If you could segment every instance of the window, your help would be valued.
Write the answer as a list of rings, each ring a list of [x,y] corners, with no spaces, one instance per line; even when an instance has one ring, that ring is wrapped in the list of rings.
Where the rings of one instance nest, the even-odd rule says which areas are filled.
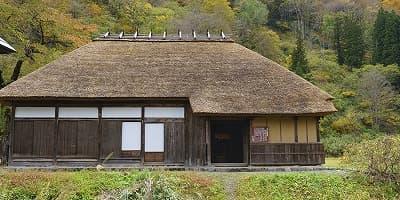
[[[102,118],[141,118],[142,113],[141,108],[142,107],[103,107],[102,110]]]
[[[148,124],[145,124],[145,152],[164,152],[164,124],[162,123],[152,123]]]
[[[122,122],[122,141],[121,150],[124,151],[141,150],[141,123],[139,122]]]
[[[16,107],[15,114],[15,118],[55,118],[55,107]]]
[[[184,108],[182,107],[146,107],[145,110],[145,118],[184,118]]]
[[[96,107],[60,107],[59,110],[59,118],[98,118],[98,108]]]

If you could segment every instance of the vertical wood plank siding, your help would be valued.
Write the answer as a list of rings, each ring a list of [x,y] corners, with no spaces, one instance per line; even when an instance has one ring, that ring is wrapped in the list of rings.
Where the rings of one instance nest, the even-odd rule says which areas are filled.
[[[102,146],[101,159],[105,159],[108,155],[112,154],[111,159],[115,158],[119,158],[124,157],[121,155],[122,127],[122,121],[118,120],[102,120],[102,136],[101,140]]]
[[[59,135],[57,144],[59,146],[57,154],[58,157],[69,157],[92,158],[96,158],[98,154],[98,125],[98,120],[59,120]]]
[[[310,144],[302,143],[285,143],[281,144],[275,143],[268,144],[251,144],[251,165],[307,165],[320,164],[324,163],[324,149],[322,143],[308,143]]]
[[[170,122],[168,123],[164,123],[165,135],[164,137],[165,141],[165,156],[164,161],[167,163],[183,163],[185,155],[184,156],[185,151],[184,140],[184,123],[182,122]]]
[[[186,110],[185,143],[185,149],[186,153],[185,158],[185,165],[190,166],[202,166],[206,164],[206,126],[207,118],[193,115],[193,113],[190,107],[187,107]]]
[[[54,120],[15,120],[15,133],[14,137],[13,153],[13,157],[30,157],[47,158],[51,158],[54,153]]]

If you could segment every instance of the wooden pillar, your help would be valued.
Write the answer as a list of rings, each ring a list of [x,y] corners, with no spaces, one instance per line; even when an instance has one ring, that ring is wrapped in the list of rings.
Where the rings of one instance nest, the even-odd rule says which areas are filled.
[[[207,164],[210,168],[211,166],[211,132],[210,125],[210,121],[207,117],[206,122],[206,135],[207,151]]]
[[[320,135],[319,122],[321,118],[322,117],[316,117],[316,128],[317,138],[317,142],[320,142]]]
[[[54,143],[53,161],[53,165],[57,165],[57,159],[58,143],[58,136],[59,136],[58,132],[59,128],[59,105],[56,105],[55,108],[55,120],[54,124],[55,124],[54,132],[53,145]]]
[[[295,143],[298,143],[298,118],[296,115],[294,118],[295,133],[294,137],[295,139]]]
[[[100,104],[98,107],[98,159],[99,165],[102,161],[101,162],[102,151],[102,107]]]
[[[141,151],[140,156],[141,160],[141,164],[144,165],[145,160],[144,156],[145,158],[145,131],[144,114],[144,106],[142,107],[141,118]]]

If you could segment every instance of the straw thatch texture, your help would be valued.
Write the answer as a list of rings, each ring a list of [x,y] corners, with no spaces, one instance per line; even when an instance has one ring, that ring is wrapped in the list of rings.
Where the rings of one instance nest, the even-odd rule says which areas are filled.
[[[298,76],[268,59],[238,44],[231,42],[160,42],[104,41],[94,41],[70,53],[0,90],[0,99],[7,100],[26,98],[134,98],[144,98],[180,97],[188,98],[194,112],[198,113],[253,114],[287,114],[328,113],[336,111],[331,101],[331,96]]]

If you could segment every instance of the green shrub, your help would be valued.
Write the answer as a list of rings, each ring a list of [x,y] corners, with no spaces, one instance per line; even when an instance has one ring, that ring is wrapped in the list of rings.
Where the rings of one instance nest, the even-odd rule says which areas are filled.
[[[324,149],[327,156],[332,156],[336,157],[338,156],[342,156],[347,146],[360,142],[363,139],[359,136],[348,134],[341,135],[337,134],[329,134],[331,135],[326,135],[321,138],[321,142],[322,141],[324,145]]]
[[[383,136],[372,140],[366,140],[358,144],[353,145],[348,147],[344,154],[344,162],[352,165],[356,168],[370,177],[376,180],[383,181],[391,181],[400,182],[400,136]]]

